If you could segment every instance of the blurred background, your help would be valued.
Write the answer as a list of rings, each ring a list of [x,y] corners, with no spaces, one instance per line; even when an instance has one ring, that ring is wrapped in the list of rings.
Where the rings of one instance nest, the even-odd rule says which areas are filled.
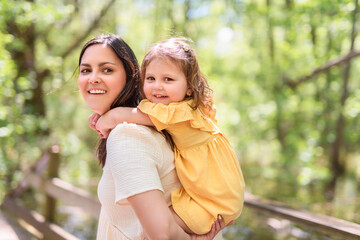
[[[87,118],[91,113],[82,100],[77,87],[78,58],[82,45],[94,36],[111,33],[119,34],[133,49],[140,63],[149,46],[153,43],[171,36],[184,36],[192,39],[202,70],[214,91],[218,123],[236,150],[245,178],[247,192],[303,209],[360,223],[360,87],[359,36],[358,0],[143,0],[0,0],[0,203],[8,191],[16,186],[24,175],[24,170],[31,166],[53,144],[59,145],[61,158],[59,178],[96,195],[96,190],[102,171],[94,155],[97,136],[87,125]],[[239,220],[224,232],[227,239],[335,239],[303,228],[296,232],[273,232],[266,217],[245,208]],[[81,239],[94,239],[97,221],[81,214],[74,215],[75,210],[58,205],[57,223]],[[24,197],[24,204],[31,209],[40,209],[44,197],[35,191]]]

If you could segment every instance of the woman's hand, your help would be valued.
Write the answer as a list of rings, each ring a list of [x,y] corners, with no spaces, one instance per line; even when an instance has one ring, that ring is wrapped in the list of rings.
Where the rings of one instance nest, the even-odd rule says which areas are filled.
[[[190,239],[193,240],[212,240],[219,232],[220,231],[226,227],[231,225],[235,222],[232,220],[226,226],[223,219],[222,218],[218,218],[213,224],[210,231],[208,233],[201,235],[194,234],[190,234]],[[150,240],[150,239],[146,237],[145,240]]]
[[[219,232],[226,227],[233,224],[234,222],[232,219],[226,226],[224,220],[219,216],[218,218],[213,224],[210,231],[208,233],[201,235],[191,234],[191,240],[210,240],[214,238],[218,233]]]

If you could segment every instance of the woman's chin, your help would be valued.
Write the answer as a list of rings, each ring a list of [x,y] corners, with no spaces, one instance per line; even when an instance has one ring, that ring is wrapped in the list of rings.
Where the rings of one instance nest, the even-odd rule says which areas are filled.
[[[106,111],[107,113],[107,110],[95,108],[93,108],[89,106],[90,109],[94,112],[100,115],[103,115]]]

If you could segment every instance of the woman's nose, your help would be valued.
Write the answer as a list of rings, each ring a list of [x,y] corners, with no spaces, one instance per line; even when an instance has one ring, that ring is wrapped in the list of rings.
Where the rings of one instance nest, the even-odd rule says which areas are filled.
[[[93,83],[99,83],[101,81],[99,76],[94,72],[93,71],[89,77],[89,83],[95,84]]]

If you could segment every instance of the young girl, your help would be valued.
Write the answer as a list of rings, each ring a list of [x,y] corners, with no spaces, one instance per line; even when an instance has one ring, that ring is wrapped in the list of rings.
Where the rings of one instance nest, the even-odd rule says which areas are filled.
[[[142,63],[140,89],[145,100],[141,101],[137,108],[127,108],[123,107],[112,109],[98,119],[95,115],[89,118],[90,123],[94,124],[99,133],[104,137],[119,123],[126,122],[144,125],[155,126],[158,131],[165,130],[171,135],[174,145],[176,171],[183,186],[171,192],[172,208],[181,219],[176,218],[185,230],[198,234],[208,233],[212,224],[220,215],[225,221],[225,225],[240,216],[243,205],[245,184],[237,158],[228,140],[217,126],[215,118],[215,111],[212,100],[211,91],[206,80],[201,74],[195,53],[183,39],[175,38],[170,38],[153,46],[146,55]]]

